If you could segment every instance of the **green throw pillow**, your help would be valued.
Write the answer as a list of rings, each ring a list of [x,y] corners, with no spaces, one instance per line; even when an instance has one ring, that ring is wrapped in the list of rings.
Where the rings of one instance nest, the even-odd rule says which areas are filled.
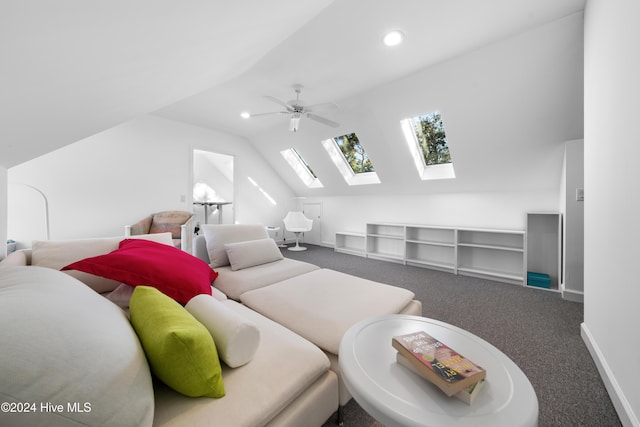
[[[189,397],[204,396],[217,398],[225,395],[220,363],[214,341],[209,331],[178,303],[154,288],[146,286],[136,286],[130,301],[130,314],[131,322],[141,342],[153,373],[168,386]]]

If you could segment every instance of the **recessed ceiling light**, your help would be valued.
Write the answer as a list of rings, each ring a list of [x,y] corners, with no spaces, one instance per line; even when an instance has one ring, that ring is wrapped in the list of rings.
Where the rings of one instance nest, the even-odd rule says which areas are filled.
[[[240,115],[242,118],[247,119],[251,117],[250,113],[246,112],[242,112]]]
[[[386,46],[395,46],[401,43],[402,43],[403,39],[404,39],[404,35],[401,31],[395,30],[387,33],[384,37],[383,41]]]

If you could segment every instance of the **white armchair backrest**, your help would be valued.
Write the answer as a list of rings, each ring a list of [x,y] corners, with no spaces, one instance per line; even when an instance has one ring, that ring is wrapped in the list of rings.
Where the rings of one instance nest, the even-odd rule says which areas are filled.
[[[308,218],[300,211],[289,211],[283,221],[286,229],[289,231],[310,231],[312,227],[313,220]]]

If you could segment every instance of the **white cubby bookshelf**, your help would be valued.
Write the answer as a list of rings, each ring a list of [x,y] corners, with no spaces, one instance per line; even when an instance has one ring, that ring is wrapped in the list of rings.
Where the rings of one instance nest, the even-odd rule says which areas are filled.
[[[551,281],[550,286],[550,290],[555,291],[559,291],[559,285],[562,281],[561,277],[562,265],[562,249],[561,245],[562,227],[562,214],[555,212],[531,212],[527,214],[527,246],[526,271],[540,273],[549,275]]]
[[[447,227],[412,224],[380,223],[367,223],[365,233],[343,232],[336,233],[335,251],[387,261],[422,267],[516,284],[523,285],[526,279],[526,231]]]

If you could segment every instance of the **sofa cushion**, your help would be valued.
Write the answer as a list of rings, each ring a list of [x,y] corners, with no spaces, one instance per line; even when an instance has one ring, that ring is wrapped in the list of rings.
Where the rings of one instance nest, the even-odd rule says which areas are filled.
[[[213,338],[220,357],[229,367],[235,368],[243,365],[251,361],[258,347],[260,340],[260,333],[255,324],[249,321],[230,310],[220,301],[211,296],[205,295],[198,295],[190,300],[184,308],[209,330]]]
[[[351,326],[365,318],[377,315],[398,313],[413,300],[414,293],[406,289],[375,282],[328,269],[320,269],[315,271],[259,289],[244,293],[240,296],[241,302],[271,319],[289,328],[330,353],[337,354],[342,336]]]
[[[109,278],[133,286],[144,285],[156,287],[167,295],[184,304],[188,302],[193,296],[200,294],[211,294],[211,283],[217,278],[217,273],[201,260],[172,246],[157,243],[150,241],[134,239],[124,239],[116,250],[107,254],[83,259],[63,267],[64,270],[73,269]]]
[[[0,270],[0,384],[0,401],[36,403],[33,413],[0,413],[0,425],[23,426],[112,425],[152,426],[154,399],[151,376],[143,350],[127,318],[120,309],[75,279],[56,270],[39,267],[7,267]],[[63,405],[63,412],[43,412],[40,405],[48,402]],[[86,412],[70,411],[70,407]]]
[[[156,384],[156,407],[154,426],[185,426],[200,425],[223,426],[266,426],[273,418],[310,387],[319,378],[327,373],[329,362],[327,356],[318,348],[306,340],[285,328],[232,300],[228,300],[222,303],[230,310],[255,324],[260,331],[261,337],[258,348],[251,362],[239,368],[235,369],[222,365],[226,396],[221,399],[186,398],[161,384]],[[338,396],[335,387],[333,392]]]
[[[268,233],[264,226],[256,224],[205,224],[200,226],[206,240],[206,244],[210,262],[213,268],[229,265],[229,259],[224,245],[230,243],[268,238]]]
[[[88,257],[106,254],[118,248],[119,243],[124,237],[111,237],[107,238],[78,239],[59,241],[32,241],[31,265],[52,268],[58,270],[71,263]],[[66,273],[78,279],[99,293],[113,291],[121,282],[82,271],[74,271],[66,271]],[[170,245],[174,244],[169,233],[151,235],[147,234],[133,237],[138,239],[151,240]]]
[[[221,368],[215,344],[208,330],[179,304],[156,289],[145,286],[137,286],[134,291],[130,301],[130,310],[131,322],[140,339],[152,371],[160,380],[178,392],[191,397],[203,396],[216,398],[224,396],[224,386],[221,374]]]
[[[264,264],[275,261],[280,260],[284,258],[280,250],[273,239],[269,238],[239,242],[231,243],[224,244],[229,260],[232,271],[238,270]]]
[[[242,294],[248,291],[270,285],[280,281],[319,269],[319,267],[309,263],[288,258],[240,270],[233,271],[230,266],[226,266],[217,268],[218,276],[213,285],[225,294],[231,299],[238,300]]]

